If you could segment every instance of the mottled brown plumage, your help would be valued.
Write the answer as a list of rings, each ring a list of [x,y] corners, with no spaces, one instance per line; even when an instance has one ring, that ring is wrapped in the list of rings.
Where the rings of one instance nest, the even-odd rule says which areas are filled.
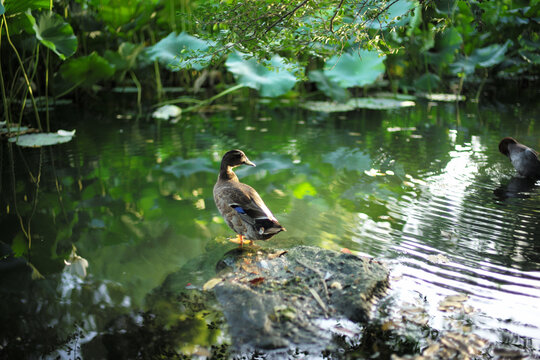
[[[280,224],[265,204],[259,195],[253,188],[248,185],[241,183],[232,169],[237,166],[244,165],[255,166],[241,150],[231,150],[224,155],[222,160],[218,179],[213,190],[214,200],[218,209],[229,227],[235,231],[239,236],[240,244],[242,244],[244,235],[248,240],[266,240],[280,232],[286,230]]]

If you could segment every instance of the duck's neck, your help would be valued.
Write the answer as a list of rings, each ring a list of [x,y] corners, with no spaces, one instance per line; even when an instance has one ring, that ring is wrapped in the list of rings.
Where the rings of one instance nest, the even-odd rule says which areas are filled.
[[[233,171],[231,166],[222,165],[220,169],[220,171],[218,179],[224,181],[234,181],[238,182],[239,180],[235,173]]]

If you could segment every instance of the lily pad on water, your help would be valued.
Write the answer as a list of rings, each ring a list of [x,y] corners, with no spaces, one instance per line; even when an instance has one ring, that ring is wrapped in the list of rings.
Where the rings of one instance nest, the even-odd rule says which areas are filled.
[[[202,158],[184,159],[179,157],[172,160],[170,165],[163,167],[163,172],[171,174],[179,178],[185,176],[189,176],[195,173],[200,172],[216,172],[210,160],[206,158]]]
[[[164,105],[155,110],[152,114],[152,117],[156,119],[160,119],[164,120],[173,119],[177,118],[181,116],[182,112],[181,108],[175,105]]]
[[[13,125],[9,127],[9,132],[12,134],[16,134],[18,131],[20,135],[21,134],[24,133],[29,130],[29,128],[25,126],[21,126],[21,127],[14,125]],[[3,125],[0,124],[0,134],[7,134],[8,132],[8,128]]]
[[[300,105],[300,106],[308,110],[327,113],[338,112],[345,112],[354,110],[357,108],[353,104],[345,103],[339,103],[327,101],[308,101]]]
[[[284,60],[278,55],[274,55],[270,61],[270,66],[274,69],[270,69],[259,63],[254,59],[246,59],[246,55],[238,53],[231,53],[228,58],[225,64],[229,71],[233,73],[238,83],[242,85],[250,87],[259,91],[263,97],[276,97],[284,94],[293,88],[297,80],[295,75],[287,69]]]
[[[39,133],[22,135],[17,137],[13,137],[9,139],[10,142],[14,142],[18,145],[22,147],[39,147],[53,145],[63,143],[70,142],[75,134],[75,130],[71,131],[60,130],[56,133]]]
[[[357,109],[365,109],[384,110],[415,106],[416,102],[409,100],[402,100],[390,98],[352,98],[344,104],[324,101],[308,101],[300,106],[312,111],[327,112],[325,113],[336,112],[342,112],[351,111]]]
[[[346,103],[353,105],[357,108],[370,109],[380,110],[393,109],[405,107],[411,107],[416,105],[415,101],[405,100],[401,100],[386,98],[353,98]]]

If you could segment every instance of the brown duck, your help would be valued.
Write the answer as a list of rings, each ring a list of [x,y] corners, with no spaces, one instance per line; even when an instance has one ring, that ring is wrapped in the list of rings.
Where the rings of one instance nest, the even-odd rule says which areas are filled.
[[[280,232],[286,230],[279,223],[275,217],[264,203],[260,196],[253,188],[248,185],[241,183],[232,168],[242,165],[257,166],[240,150],[230,150],[223,156],[217,182],[216,183],[213,190],[214,200],[219,211],[229,227],[238,234],[238,241],[242,247],[245,236],[252,244],[254,240],[266,240]]]

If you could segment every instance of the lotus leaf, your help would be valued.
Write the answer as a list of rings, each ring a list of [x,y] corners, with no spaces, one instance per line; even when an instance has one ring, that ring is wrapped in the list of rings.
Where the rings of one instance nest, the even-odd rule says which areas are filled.
[[[65,79],[77,84],[85,86],[90,86],[101,80],[108,79],[114,74],[115,70],[108,61],[100,56],[96,52],[90,53],[90,55],[70,60],[61,66],[60,73]]]
[[[12,133],[21,133],[21,134],[29,130],[29,128],[25,126],[20,126],[22,127],[12,125],[12,126],[9,127],[9,132]],[[0,126],[0,134],[8,133],[8,128],[3,126]]]
[[[385,59],[385,55],[380,56],[380,52],[365,50],[359,50],[352,53],[346,53],[339,56],[334,56],[326,62],[324,72],[327,77],[331,80],[346,88],[357,86],[364,86],[374,83],[379,76],[383,74],[385,70],[385,66],[383,62]]]
[[[197,70],[203,70],[211,57],[210,55],[202,56],[213,44],[213,43],[199,39],[183,32],[178,35],[173,31],[168,36],[152,46],[146,48],[146,54],[152,62],[157,59],[160,63],[166,66],[173,71],[177,71],[184,68],[193,68]],[[182,60],[182,53],[192,57],[197,57],[193,59],[186,59]]]
[[[415,8],[415,4],[413,1],[405,0],[398,0],[390,4],[387,9],[387,16],[380,18],[367,24],[368,27],[374,29],[386,29],[390,27],[390,25],[397,26],[402,26],[408,23],[412,18],[410,11]],[[381,6],[387,6],[386,4]]]
[[[39,16],[36,23],[34,23],[33,28],[36,34],[37,39],[44,45],[54,52],[63,60],[73,55],[76,51],[78,42],[71,26],[63,20],[63,18],[58,14],[46,12]]]
[[[388,98],[353,98],[346,103],[356,107],[357,108],[369,109],[380,110],[393,109],[405,107],[411,107],[416,105],[414,101],[406,100],[400,100]]]
[[[20,12],[24,12],[27,10],[34,10],[46,8],[49,8],[50,4],[50,0],[5,0],[3,6],[5,8],[5,12],[9,15],[13,15]]]
[[[309,101],[299,105],[308,110],[327,113],[338,112],[345,112],[354,110],[357,107],[353,104],[349,103],[340,103],[324,101]]]
[[[326,95],[336,101],[341,102],[346,101],[349,97],[348,91],[340,86],[335,82],[330,80],[321,70],[316,70],[312,71],[308,74],[309,79],[317,84],[317,88],[321,91]]]
[[[270,61],[270,66],[274,68],[271,69],[259,63],[254,59],[246,59],[244,54],[237,53],[231,53],[228,58],[225,64],[229,71],[233,73],[239,84],[259,90],[262,96],[271,97],[276,97],[284,94],[293,88],[297,80],[294,74],[290,72],[282,58],[278,55],[274,55]]]
[[[9,141],[14,142],[18,145],[22,147],[39,147],[52,145],[69,142],[73,137],[75,131],[69,132],[60,129],[58,133],[44,133],[28,134],[10,138]]]
[[[450,65],[450,70],[455,74],[462,72],[468,75],[473,74],[477,66],[478,67],[487,68],[501,63],[505,58],[505,54],[508,48],[508,47],[512,45],[512,40],[507,40],[503,45],[495,44],[482,48],[474,50],[469,57],[463,58]]]
[[[173,159],[171,164],[163,167],[163,172],[171,174],[179,178],[182,177],[191,175],[198,172],[217,172],[212,165],[209,159],[205,158],[201,158],[185,159],[180,157]]]
[[[420,90],[426,91],[430,92],[438,87],[441,80],[440,77],[435,74],[429,73],[425,73],[419,78],[414,81],[414,87]]]
[[[361,151],[354,149],[343,147],[341,147],[336,150],[327,154],[323,158],[323,162],[328,163],[335,167],[338,170],[362,171],[371,169],[372,165],[371,159],[369,155]]]
[[[152,117],[156,119],[168,120],[170,118],[176,118],[181,116],[182,112],[181,108],[175,105],[164,105],[155,110],[152,114]]]

